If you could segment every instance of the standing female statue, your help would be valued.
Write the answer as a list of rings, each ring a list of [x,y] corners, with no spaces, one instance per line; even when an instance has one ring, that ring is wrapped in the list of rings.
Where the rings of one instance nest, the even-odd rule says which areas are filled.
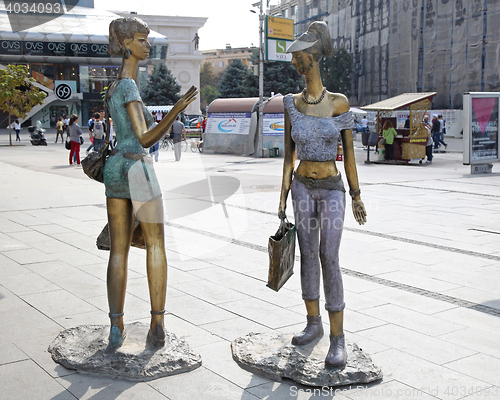
[[[157,347],[165,343],[164,321],[167,277],[167,264],[164,243],[164,215],[160,188],[153,167],[144,148],[148,148],[160,140],[169,130],[178,114],[186,108],[195,98],[197,92],[195,87],[191,87],[161,122],[150,130],[154,118],[142,103],[135,81],[139,61],[147,59],[151,46],[147,38],[150,28],[142,21],[135,18],[121,18],[111,22],[109,29],[110,36],[109,53],[113,55],[122,56],[122,67],[118,78],[110,87],[106,96],[118,141],[118,145],[112,152],[105,165],[104,178],[111,245],[107,276],[107,286],[111,325],[109,340],[110,346],[118,347],[122,344],[124,336],[123,312],[126,288],[128,252],[130,248],[134,224],[134,212],[140,222],[145,241],[147,254],[147,272],[151,305],[151,322],[147,340]]]
[[[366,223],[366,211],[360,195],[353,145],[352,129],[354,120],[347,98],[341,94],[327,92],[321,81],[319,63],[322,57],[330,55],[333,51],[331,38],[326,24],[322,22],[313,22],[308,30],[293,43],[288,51],[293,56],[292,63],[298,73],[305,77],[306,89],[300,94],[293,95],[289,94],[284,97],[285,113],[285,152],[282,187],[278,216],[284,219],[288,194],[291,190],[301,256],[301,279],[302,295],[307,311],[307,327],[292,338],[292,345],[305,345],[322,336],[323,330],[319,309],[320,270],[322,270],[326,302],[330,323],[330,347],[325,360],[326,366],[343,367],[347,361],[343,328],[343,312],[345,305],[343,297],[343,286],[338,255],[345,210],[345,191],[340,174],[335,163],[339,134],[342,138],[345,170],[350,189],[354,216],[360,225]],[[295,173],[295,152],[301,161]]]

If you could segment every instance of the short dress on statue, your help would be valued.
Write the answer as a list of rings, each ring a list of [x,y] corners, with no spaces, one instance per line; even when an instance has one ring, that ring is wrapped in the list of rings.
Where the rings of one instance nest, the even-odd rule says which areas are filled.
[[[140,143],[133,128],[132,122],[126,107],[128,103],[136,101],[140,102],[148,129],[153,123],[154,119],[152,115],[143,104],[134,79],[127,79],[117,81],[112,94],[108,102],[109,110],[112,118],[117,139],[117,146],[107,160],[104,169],[104,181],[107,197],[129,199],[140,202],[147,202],[161,197],[161,192],[151,159]]]

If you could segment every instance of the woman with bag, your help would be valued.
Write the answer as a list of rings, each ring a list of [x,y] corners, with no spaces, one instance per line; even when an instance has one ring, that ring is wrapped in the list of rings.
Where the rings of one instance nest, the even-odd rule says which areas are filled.
[[[341,176],[335,163],[338,137],[341,135],[345,158],[344,165],[352,199],[352,207],[355,219],[360,224],[366,223],[366,210],[361,200],[354,154],[352,130],[355,121],[347,99],[343,94],[326,92],[321,80],[319,64],[322,57],[330,55],[333,50],[331,38],[325,22],[313,22],[305,33],[292,44],[288,51],[292,56],[292,65],[306,79],[306,89],[300,94],[284,96],[285,114],[285,154],[281,195],[278,216],[284,220],[288,194],[291,190],[295,220],[301,256],[301,279],[302,295],[307,311],[307,324],[304,330],[293,337],[292,344],[300,346],[310,343],[323,335],[323,327],[319,310],[320,276],[322,271],[326,302],[330,323],[330,346],[324,365],[332,367],[344,367],[347,361],[343,324],[343,313],[344,307],[343,286],[338,256],[345,210],[345,191]],[[295,153],[301,161],[294,173]]]
[[[153,117],[142,102],[135,80],[139,62],[148,59],[151,46],[147,38],[150,30],[144,22],[136,18],[127,17],[114,20],[109,27],[109,51],[111,55],[122,56],[122,67],[118,78],[109,88],[106,94],[106,99],[115,127],[118,143],[107,160],[104,169],[104,181],[106,192],[106,201],[111,244],[107,276],[109,314],[111,325],[109,339],[110,347],[121,347],[125,334],[123,321],[127,274],[127,262],[134,226],[134,213],[140,222],[145,241],[147,256],[147,272],[151,304],[151,321],[147,341],[156,346],[163,346],[165,342],[164,317],[165,310],[167,275],[167,263],[164,242],[164,214],[160,188],[150,159],[145,150],[157,142],[167,133],[178,114],[184,110],[195,98],[197,91],[194,86],[179,100],[165,118],[152,129]],[[109,144],[109,135],[105,140]]]
[[[77,122],[78,122],[78,117],[76,114],[72,114],[69,121],[68,130],[68,135],[70,143],[71,149],[69,157],[69,165],[73,165],[73,158],[75,157],[76,162],[78,167],[80,167],[80,147],[82,136],[82,131],[80,127]]]

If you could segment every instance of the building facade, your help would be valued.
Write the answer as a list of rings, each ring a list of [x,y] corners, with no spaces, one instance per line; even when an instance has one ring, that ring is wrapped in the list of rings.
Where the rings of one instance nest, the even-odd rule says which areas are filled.
[[[151,29],[168,38],[169,43],[167,55],[165,63],[181,86],[181,93],[185,93],[192,86],[200,87],[199,71],[205,58],[203,54],[195,48],[195,36],[200,28],[202,28],[206,22],[207,18],[193,17],[151,15],[124,13],[118,13],[123,16],[135,16],[146,22]],[[188,106],[185,112],[188,114],[194,114],[201,115],[199,95],[196,100]],[[151,72],[148,67],[148,72]]]
[[[344,47],[352,54],[355,72],[352,103],[369,104],[406,92],[437,92],[432,107],[440,109],[462,108],[462,93],[476,91],[500,91],[500,85],[500,22],[500,1],[495,0],[297,0],[296,34],[299,35],[306,30],[309,23],[315,20],[322,20],[328,23],[335,47]],[[270,13],[287,7],[290,1],[282,0],[280,5],[271,9]]]
[[[225,49],[208,50],[202,51],[202,53],[205,59],[204,62],[208,62],[212,65],[215,75],[222,74],[230,63],[239,58],[243,63],[245,65],[250,68],[252,65],[251,58],[254,50],[257,50],[257,47],[252,47],[232,48],[228,44]]]
[[[108,54],[109,32],[109,22],[121,16],[116,13],[93,9],[93,1],[79,2],[84,6],[71,7],[63,14],[41,23],[38,17],[26,16],[15,19],[11,18],[1,1],[0,6],[0,68],[10,64],[23,64],[27,66],[36,86],[47,93],[44,104],[33,109],[24,120],[28,124],[40,120],[44,127],[54,127],[57,118],[64,115],[78,114],[80,121],[87,121],[93,113],[104,109],[103,92],[118,76],[121,63],[121,57],[112,57]],[[203,57],[194,51],[194,45],[188,39],[198,26],[203,26],[205,19],[184,17],[159,17],[176,28],[167,32],[172,35],[172,42],[163,34],[155,31],[154,27],[161,27],[160,23],[153,26],[148,38],[152,46],[149,58],[140,63],[136,81],[140,90],[147,83],[148,75],[155,65],[167,62],[167,54],[175,49],[177,53],[172,55],[172,61],[181,67],[169,66],[182,87],[181,93],[187,90],[191,85],[199,83],[199,68]],[[199,115],[199,101],[187,111]],[[5,115],[0,115],[0,127],[6,127],[8,119]],[[58,87],[64,87],[68,97],[58,95]],[[180,25],[187,32],[181,35],[177,29]]]

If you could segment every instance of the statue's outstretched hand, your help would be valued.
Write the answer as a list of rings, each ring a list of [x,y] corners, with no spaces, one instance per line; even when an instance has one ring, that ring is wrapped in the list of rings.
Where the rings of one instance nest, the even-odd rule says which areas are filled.
[[[187,106],[195,100],[198,93],[198,89],[194,86],[190,86],[192,87],[183,95],[181,99],[178,100],[174,107],[177,114],[185,110]]]
[[[353,199],[352,204],[353,213],[356,220],[360,225],[364,225],[366,223],[366,219],[367,213],[364,204],[361,199],[357,200]]]

